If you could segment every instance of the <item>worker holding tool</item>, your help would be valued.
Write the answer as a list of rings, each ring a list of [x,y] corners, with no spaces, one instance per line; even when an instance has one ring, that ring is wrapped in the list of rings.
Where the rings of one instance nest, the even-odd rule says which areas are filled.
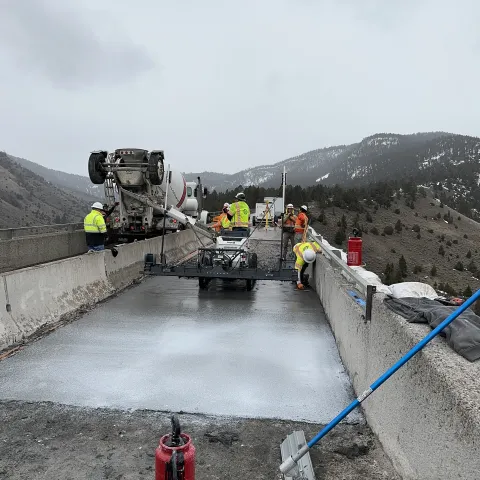
[[[246,198],[244,193],[240,192],[235,196],[235,200],[230,206],[227,212],[227,218],[231,223],[232,231],[241,232],[245,232],[245,235],[248,235],[250,214],[250,210],[245,200]]]
[[[102,203],[96,202],[91,206],[92,210],[84,219],[84,229],[86,237],[86,241],[88,248],[88,252],[95,251],[100,251],[104,250],[105,238],[107,231],[105,221],[103,216],[104,210]]]
[[[306,205],[302,205],[300,208],[300,212],[296,218],[295,227],[295,244],[300,243],[304,241],[304,234],[306,231],[308,224],[308,218],[306,214],[308,209]]]
[[[110,215],[112,214],[116,207],[120,204],[119,202],[115,202],[113,206],[109,209],[107,204],[104,204],[103,207],[103,211],[101,212],[105,220],[107,220]]]
[[[282,256],[282,260],[286,260],[287,257],[288,245],[290,243],[292,251],[295,244],[295,226],[297,218],[294,212],[294,208],[291,203],[287,205],[287,211],[285,215],[284,213],[282,224],[282,232],[283,240],[282,238],[283,247]]]
[[[213,227],[217,232],[221,232],[222,233],[226,231],[230,231],[231,229],[231,223],[227,215],[230,207],[230,203],[224,203],[223,207],[222,212],[219,216],[217,221],[213,226]]]
[[[304,274],[309,264],[313,263],[316,259],[316,254],[321,252],[321,246],[316,242],[302,242],[304,243],[299,243],[294,246],[293,250],[296,256],[295,268],[298,273],[297,285],[297,289],[304,290],[306,282]]]

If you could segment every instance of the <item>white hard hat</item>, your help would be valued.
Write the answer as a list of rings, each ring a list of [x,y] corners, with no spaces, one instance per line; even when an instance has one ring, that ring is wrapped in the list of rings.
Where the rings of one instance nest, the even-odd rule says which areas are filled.
[[[240,192],[234,197],[241,200],[244,200],[245,198],[245,194],[242,192]]]
[[[314,262],[316,258],[316,254],[311,248],[307,249],[303,252],[303,258],[306,263],[312,263]]]
[[[306,205],[302,205],[300,208],[306,211],[308,210],[308,207]]]
[[[100,209],[98,210],[103,210],[104,208],[103,204],[99,202],[95,202],[91,207],[91,208]]]
[[[227,208],[231,205],[228,203],[224,203],[223,207],[226,208]]]
[[[293,204],[289,203],[287,206],[287,208],[294,208]]]

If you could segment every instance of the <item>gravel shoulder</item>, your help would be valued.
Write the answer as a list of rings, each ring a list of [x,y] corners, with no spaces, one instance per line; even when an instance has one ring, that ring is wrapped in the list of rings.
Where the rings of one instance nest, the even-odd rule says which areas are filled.
[[[160,436],[170,431],[170,418],[167,413],[147,411],[128,412],[112,410],[79,408],[49,403],[29,403],[9,401],[0,403],[0,420],[3,426],[0,432],[0,479],[18,480],[32,478],[39,480],[75,480],[92,479],[138,480],[154,478],[154,453]],[[273,480],[282,478],[277,469],[281,462],[280,444],[286,435],[296,429],[304,429],[308,440],[323,426],[296,422],[259,419],[237,419],[181,414],[182,431],[191,435],[196,449],[196,480],[239,479]],[[317,480],[399,479],[380,445],[367,426],[341,424],[312,450],[311,455]]]

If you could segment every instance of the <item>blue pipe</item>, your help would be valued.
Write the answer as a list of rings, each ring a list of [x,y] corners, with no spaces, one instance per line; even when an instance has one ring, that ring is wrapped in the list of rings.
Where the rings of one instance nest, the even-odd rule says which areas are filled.
[[[352,411],[357,407],[372,393],[378,388],[434,338],[477,300],[480,298],[480,290],[477,290],[474,294],[461,305],[414,347],[383,374],[364,392],[339,414],[312,439],[294,455],[288,458],[280,467],[281,473],[287,473],[294,468],[298,460],[304,455],[322,438],[329,432]]]

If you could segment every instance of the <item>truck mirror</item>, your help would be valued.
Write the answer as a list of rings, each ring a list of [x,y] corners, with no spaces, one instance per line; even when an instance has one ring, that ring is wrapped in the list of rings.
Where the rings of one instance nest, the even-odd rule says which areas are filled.
[[[206,196],[207,198],[208,192],[208,191],[207,187],[204,187],[203,192],[204,199]]]
[[[198,194],[198,190],[197,186],[194,190],[194,196],[196,199]]]

